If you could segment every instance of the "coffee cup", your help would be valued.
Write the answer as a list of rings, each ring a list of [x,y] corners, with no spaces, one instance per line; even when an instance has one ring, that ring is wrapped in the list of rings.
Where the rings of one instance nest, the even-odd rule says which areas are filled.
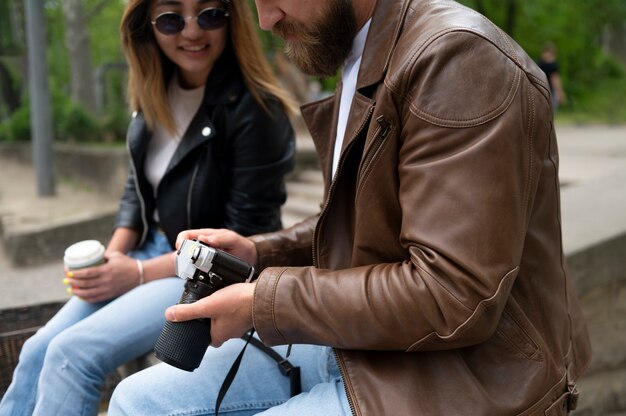
[[[68,270],[73,270],[100,265],[105,262],[104,254],[105,252],[105,247],[97,240],[84,240],[71,245],[66,248],[64,255],[64,263]]]

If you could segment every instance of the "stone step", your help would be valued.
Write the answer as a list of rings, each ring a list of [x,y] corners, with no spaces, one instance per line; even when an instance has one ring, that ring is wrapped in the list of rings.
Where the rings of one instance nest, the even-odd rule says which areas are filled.
[[[319,184],[303,182],[293,182],[287,183],[288,203],[290,199],[296,198],[313,202],[319,204],[323,199],[323,187]]]

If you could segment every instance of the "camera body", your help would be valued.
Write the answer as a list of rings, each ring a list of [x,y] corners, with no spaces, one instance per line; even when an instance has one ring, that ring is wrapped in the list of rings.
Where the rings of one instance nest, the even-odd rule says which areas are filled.
[[[176,262],[176,274],[186,280],[179,304],[190,304],[210,295],[216,291],[229,285],[236,283],[250,282],[254,274],[254,268],[244,260],[195,240],[184,240],[177,253]],[[198,367],[211,341],[210,334],[210,318],[180,322],[166,322],[154,348],[156,357],[162,361],[186,371],[193,371]]]

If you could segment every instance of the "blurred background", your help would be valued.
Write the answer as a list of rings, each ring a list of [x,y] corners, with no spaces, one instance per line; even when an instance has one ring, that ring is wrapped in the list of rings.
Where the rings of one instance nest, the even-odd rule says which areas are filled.
[[[626,123],[626,107],[623,103],[626,92],[626,2],[622,0],[462,0],[461,2],[484,14],[514,38],[535,59],[539,60],[543,46],[550,41],[556,48],[559,71],[568,101],[559,105],[558,122],[597,123]],[[40,46],[46,49],[54,124],[54,140],[59,141],[80,141],[98,143],[109,143],[123,140],[128,119],[125,98],[125,65],[120,46],[118,28],[123,6],[123,0],[45,0],[46,26],[46,44]],[[24,0],[1,0],[0,5],[0,141],[26,141],[30,139],[27,71],[27,57]],[[261,33],[268,54],[280,53],[280,43],[265,31]],[[299,99],[306,99],[303,80],[285,80]],[[314,87],[332,92],[336,79],[314,80]],[[293,77],[293,72],[276,65],[283,78]]]
[[[125,136],[130,115],[125,97],[126,65],[121,51],[118,27],[124,5],[124,0],[0,0],[0,285],[0,397],[8,385],[22,343],[69,297],[63,284],[62,254],[68,244],[91,237],[107,242],[127,172]],[[535,61],[556,67],[562,91],[555,117],[560,151],[564,250],[589,324],[594,350],[593,365],[581,383],[581,403],[575,415],[626,416],[626,225],[626,0],[462,0],[511,35]],[[293,119],[297,132],[297,167],[288,180],[288,201],[283,210],[283,222],[286,227],[318,211],[322,196],[322,183],[313,146],[299,119]],[[259,30],[265,50],[282,82],[301,104],[333,92],[338,77],[323,79],[302,75],[283,55],[281,40]],[[27,26],[33,12],[28,6],[40,8],[41,18],[35,28]],[[103,387],[103,400],[107,397],[122,371]],[[37,69],[44,70],[44,84],[32,82]],[[48,110],[50,116],[33,129],[39,117]],[[543,53],[547,45],[552,49],[549,56]],[[34,107],[39,115],[31,118]]]

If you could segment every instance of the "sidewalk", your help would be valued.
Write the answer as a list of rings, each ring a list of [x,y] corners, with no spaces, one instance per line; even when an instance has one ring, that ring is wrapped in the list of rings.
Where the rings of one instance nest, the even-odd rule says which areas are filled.
[[[117,205],[117,196],[98,193],[62,178],[57,181],[57,196],[50,198],[37,198],[33,168],[12,161],[1,160],[0,183],[0,212],[6,232],[16,228],[26,229],[62,221],[67,218],[114,210]],[[589,181],[602,181],[603,177],[612,177],[619,174],[626,174],[626,127],[584,126],[557,126],[560,152],[561,176],[564,194]],[[7,261],[2,249],[0,249],[0,309],[67,299],[68,295],[62,282],[63,268],[61,259],[44,265],[32,267],[12,267]],[[288,226],[308,212],[314,212],[320,204],[315,201],[322,191],[304,191],[315,194],[313,198],[306,199],[295,195],[301,184],[290,183],[288,187],[289,191],[288,205],[292,210],[285,222]],[[318,177],[303,188],[322,188]],[[564,215],[564,235],[567,235],[568,221],[579,221]],[[41,248],[34,246],[31,251],[23,254],[36,256]],[[312,152],[311,145],[298,146],[300,151]],[[616,194],[626,193],[626,185],[614,190]],[[564,212],[571,207],[563,206]],[[591,194],[589,198],[597,197]],[[579,215],[594,215],[582,213]]]

